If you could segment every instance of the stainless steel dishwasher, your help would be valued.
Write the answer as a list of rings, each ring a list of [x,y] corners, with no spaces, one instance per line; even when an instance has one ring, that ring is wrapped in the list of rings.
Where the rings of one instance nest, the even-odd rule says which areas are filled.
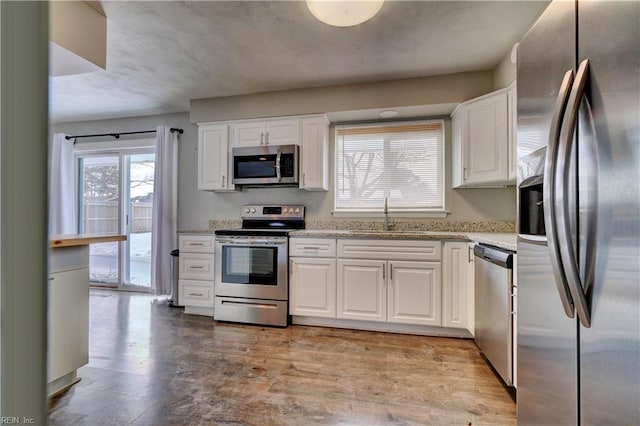
[[[513,285],[513,252],[494,247],[481,244],[477,244],[474,248],[475,260],[475,341],[484,355],[501,377],[507,386],[514,386],[514,360],[513,353],[514,341],[515,289]]]

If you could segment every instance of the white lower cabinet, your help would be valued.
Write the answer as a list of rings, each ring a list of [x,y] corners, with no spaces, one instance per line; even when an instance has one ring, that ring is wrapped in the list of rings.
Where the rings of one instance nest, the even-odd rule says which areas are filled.
[[[441,325],[440,300],[440,262],[434,262],[366,260],[368,259],[339,259],[338,264],[338,318],[374,321],[384,321],[392,323],[415,324],[437,326]]]
[[[338,259],[337,300],[337,318],[375,321],[386,321],[386,294],[385,275],[386,261],[357,259]]]
[[[48,370],[48,384],[88,363],[89,333],[89,268],[85,267],[52,273],[49,275],[48,304]]]
[[[290,238],[289,243],[290,265],[289,271],[290,277],[289,313],[292,315],[331,318],[336,318],[336,239]]]
[[[342,239],[292,237],[290,241],[290,314],[298,317],[299,323],[305,324],[338,326],[371,329],[417,332],[422,331],[417,326],[450,328],[437,333],[466,337],[474,332],[473,243],[461,241],[378,239]],[[318,318],[332,318],[324,321]]]
[[[332,318],[336,318],[336,260],[331,258],[293,257],[290,263],[290,314]]]
[[[473,243],[446,241],[443,248],[443,290],[442,299],[443,321],[442,325],[446,327],[466,329],[473,335],[474,331],[474,290]]]
[[[181,234],[179,238],[180,253],[179,258],[178,282],[179,292],[178,298],[180,304],[185,306],[185,313],[210,316],[214,316],[214,247],[215,237],[211,235],[197,235]]]
[[[337,296],[338,318],[435,326],[441,326],[441,288],[440,241],[359,240],[338,240],[338,265]]]
[[[389,262],[388,297],[388,322],[437,326],[441,326],[441,266],[439,262]]]

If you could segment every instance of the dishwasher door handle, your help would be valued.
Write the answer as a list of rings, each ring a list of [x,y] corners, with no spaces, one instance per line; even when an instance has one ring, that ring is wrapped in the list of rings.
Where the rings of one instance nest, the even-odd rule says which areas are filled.
[[[474,248],[474,252],[475,256],[483,259],[489,262],[497,265],[504,268],[509,269],[513,269],[513,253],[509,251],[500,249],[485,245],[481,244],[476,244]]]

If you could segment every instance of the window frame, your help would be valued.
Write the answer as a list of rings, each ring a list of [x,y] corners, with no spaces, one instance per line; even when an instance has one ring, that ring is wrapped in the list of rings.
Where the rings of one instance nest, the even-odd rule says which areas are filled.
[[[333,138],[334,157],[333,196],[333,209],[332,214],[334,217],[357,218],[380,217],[384,216],[383,207],[375,208],[338,208],[339,175],[338,161],[339,163],[338,134],[339,129],[351,127],[359,127],[391,125],[424,124],[440,123],[442,131],[442,159],[441,157],[442,204],[442,208],[404,207],[395,207],[389,204],[388,211],[396,217],[417,218],[446,218],[450,212],[447,208],[446,200],[447,185],[446,181],[447,171],[446,163],[447,155],[446,151],[447,145],[447,134],[446,119],[441,117],[437,118],[429,118],[406,120],[385,121],[346,123],[336,123],[334,127]]]

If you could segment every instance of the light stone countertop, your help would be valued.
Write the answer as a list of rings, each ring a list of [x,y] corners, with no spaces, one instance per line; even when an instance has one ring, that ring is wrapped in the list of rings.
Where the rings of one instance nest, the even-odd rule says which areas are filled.
[[[517,235],[513,233],[466,232],[428,231],[372,231],[350,230],[312,230],[309,229],[289,232],[290,237],[321,238],[354,238],[387,239],[412,239],[435,240],[468,240],[474,242],[492,245],[509,250],[516,251],[517,247]]]
[[[317,238],[353,238],[376,239],[407,239],[438,240],[464,240],[496,246],[505,249],[513,251],[517,251],[517,233],[477,232],[461,232],[439,231],[392,231],[370,230],[322,230],[306,229],[289,232],[291,237]],[[208,228],[203,229],[179,230],[178,233],[183,234],[213,234],[216,229]]]

